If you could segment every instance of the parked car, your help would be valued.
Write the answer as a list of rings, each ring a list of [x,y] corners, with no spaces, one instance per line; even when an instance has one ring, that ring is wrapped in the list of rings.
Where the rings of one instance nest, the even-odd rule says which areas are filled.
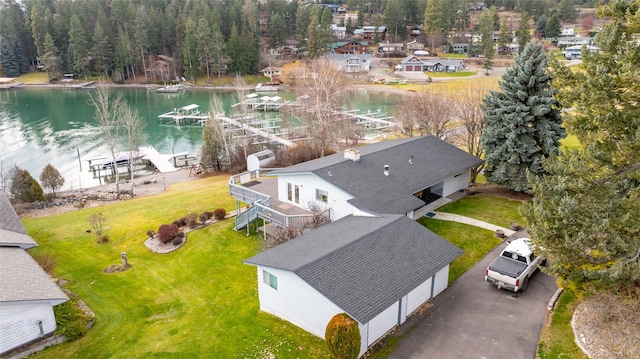
[[[532,244],[530,238],[520,238],[509,243],[501,253],[487,268],[485,274],[485,280],[490,283],[497,286],[499,289],[504,288],[516,292],[524,292],[527,288],[531,277],[542,263],[540,257],[535,255],[532,249]]]

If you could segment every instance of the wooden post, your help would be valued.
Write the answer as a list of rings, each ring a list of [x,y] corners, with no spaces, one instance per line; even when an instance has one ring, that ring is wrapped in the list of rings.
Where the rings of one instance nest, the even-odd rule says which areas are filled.
[[[124,268],[128,268],[129,265],[128,264],[127,254],[126,252],[122,252],[121,254],[122,264]]]

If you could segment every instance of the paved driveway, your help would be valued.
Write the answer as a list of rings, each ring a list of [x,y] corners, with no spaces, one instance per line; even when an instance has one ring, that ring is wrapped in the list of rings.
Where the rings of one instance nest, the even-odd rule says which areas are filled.
[[[413,358],[444,359],[448,358],[501,359],[535,359],[540,330],[546,317],[548,302],[557,288],[554,278],[539,272],[535,273],[531,279],[527,291],[523,293],[513,293],[496,287],[484,281],[485,269],[507,244],[503,243],[488,255],[443,292],[435,298],[433,307],[421,316],[420,322],[401,338],[394,352],[387,357],[392,359]]]

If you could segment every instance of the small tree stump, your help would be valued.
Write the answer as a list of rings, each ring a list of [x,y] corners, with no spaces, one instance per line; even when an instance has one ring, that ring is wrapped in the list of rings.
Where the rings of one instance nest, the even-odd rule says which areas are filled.
[[[494,237],[501,239],[504,239],[505,237],[504,231],[502,230],[496,230],[494,234]]]
[[[511,222],[509,226],[510,230],[517,231],[521,228],[520,227],[518,223],[512,222]]]
[[[128,263],[127,254],[126,252],[122,252],[121,254],[122,264],[123,268],[128,268]]]

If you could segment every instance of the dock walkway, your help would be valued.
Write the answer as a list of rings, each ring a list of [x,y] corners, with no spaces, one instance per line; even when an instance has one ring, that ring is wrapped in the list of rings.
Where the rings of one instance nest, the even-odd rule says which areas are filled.
[[[179,170],[174,166],[169,162],[175,157],[185,156],[189,154],[187,152],[172,154],[160,154],[154,147],[150,146],[141,146],[139,149],[142,154],[144,154],[143,159],[148,160],[154,165],[159,172],[164,173],[173,172]]]

